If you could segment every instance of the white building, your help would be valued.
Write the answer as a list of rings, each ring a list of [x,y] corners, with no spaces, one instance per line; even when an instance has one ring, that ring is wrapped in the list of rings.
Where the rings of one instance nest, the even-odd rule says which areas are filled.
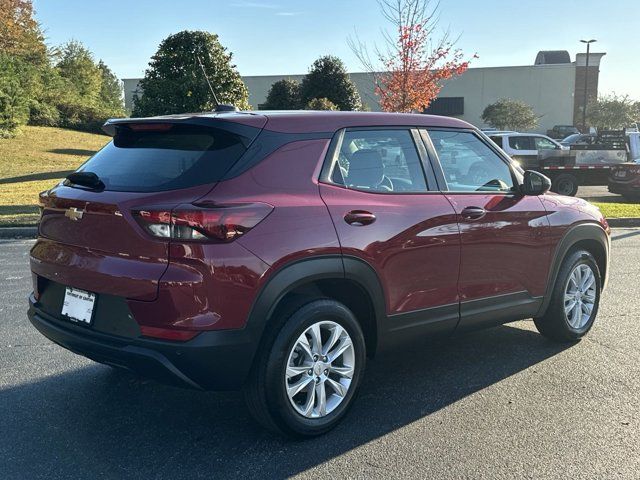
[[[506,98],[523,101],[531,106],[540,120],[536,131],[544,132],[556,125],[580,125],[584,98],[585,64],[586,54],[578,54],[576,60],[571,62],[568,52],[562,51],[539,52],[533,65],[477,68],[470,68],[462,75],[445,82],[440,94],[426,112],[458,117],[480,127],[485,127],[480,117],[485,107],[499,99]],[[266,99],[269,89],[273,83],[284,78],[301,81],[304,74],[293,75],[247,76],[242,77],[249,91],[249,103],[255,109],[259,109]],[[365,105],[372,111],[379,111],[378,99],[375,94],[372,76],[367,73],[351,73],[350,77],[355,84]],[[589,98],[596,98],[600,61],[605,53],[590,53],[587,90]],[[132,107],[134,93],[141,94],[138,87],[139,79],[124,79],[125,104],[128,109]]]

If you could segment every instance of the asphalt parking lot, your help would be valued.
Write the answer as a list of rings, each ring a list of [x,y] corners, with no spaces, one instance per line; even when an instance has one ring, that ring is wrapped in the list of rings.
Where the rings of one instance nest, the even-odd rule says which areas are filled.
[[[640,230],[614,230],[610,285],[602,301],[599,317],[589,336],[575,345],[556,346],[537,334],[531,322],[520,322],[436,343],[427,343],[369,362],[361,395],[346,421],[325,437],[301,442],[283,440],[261,430],[251,420],[238,393],[203,393],[164,386],[94,363],[51,344],[30,326],[25,314],[30,283],[28,252],[32,241],[2,241],[0,249],[0,478],[277,478],[293,476],[304,478],[640,478]]]

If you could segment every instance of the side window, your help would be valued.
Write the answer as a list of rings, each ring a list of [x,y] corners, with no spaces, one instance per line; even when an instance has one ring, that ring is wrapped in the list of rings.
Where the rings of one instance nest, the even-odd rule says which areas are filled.
[[[343,139],[338,151],[338,159],[332,169],[331,178],[333,182],[352,189],[382,193],[405,192],[424,193],[427,189],[425,178],[420,159],[410,132],[410,130],[357,130],[345,132]]]
[[[535,150],[535,146],[532,137],[526,136],[513,136],[509,138],[509,145],[512,149],[517,150]]]
[[[543,137],[535,137],[535,142],[536,150],[551,150],[556,149],[556,145],[554,143],[547,139]]]
[[[489,137],[499,148],[503,148],[503,137],[501,136],[493,136]]]
[[[478,137],[470,132],[428,130],[445,176],[448,190],[454,192],[480,192],[489,191],[504,192],[513,191],[514,183],[509,165]]]

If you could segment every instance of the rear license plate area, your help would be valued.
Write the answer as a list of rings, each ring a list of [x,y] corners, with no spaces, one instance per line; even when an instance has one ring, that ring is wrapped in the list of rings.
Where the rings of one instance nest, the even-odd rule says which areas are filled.
[[[93,318],[94,306],[95,308],[96,295],[93,293],[70,287],[66,287],[61,313],[64,318],[76,323],[86,325],[91,325]]]

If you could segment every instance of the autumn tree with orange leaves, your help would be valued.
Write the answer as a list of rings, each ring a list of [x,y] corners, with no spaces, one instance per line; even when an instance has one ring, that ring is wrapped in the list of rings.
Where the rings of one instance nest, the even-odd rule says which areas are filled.
[[[349,38],[349,45],[364,67],[372,75],[382,111],[391,112],[402,112],[423,111],[438,95],[444,81],[464,73],[468,67],[471,59],[465,59],[463,52],[455,46],[456,41],[451,39],[449,32],[445,32],[440,40],[434,41],[434,32],[438,23],[438,5],[431,7],[431,0],[377,0],[384,18],[393,25],[393,33],[384,32],[385,48],[374,47],[374,52],[371,56],[367,47],[357,38]],[[477,58],[476,54],[470,58]]]
[[[42,64],[46,62],[46,47],[41,29],[34,17],[32,0],[0,0],[0,53],[19,57],[31,63]]]

